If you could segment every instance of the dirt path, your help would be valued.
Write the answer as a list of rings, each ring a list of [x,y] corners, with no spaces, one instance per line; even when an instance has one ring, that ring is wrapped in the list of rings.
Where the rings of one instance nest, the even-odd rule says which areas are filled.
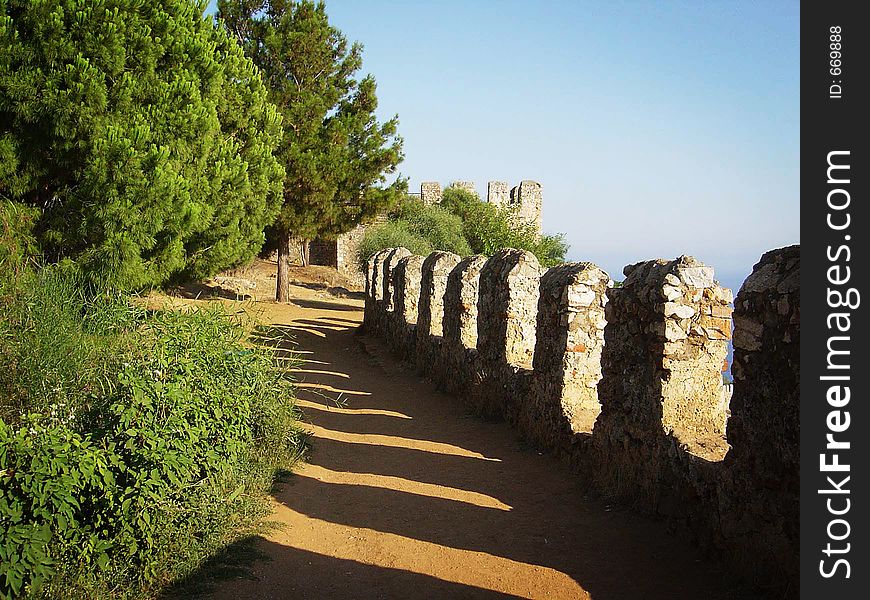
[[[300,404],[313,435],[311,457],[274,493],[274,518],[282,526],[254,543],[261,556],[242,577],[222,583],[214,599],[258,598],[365,599],[372,598],[593,598],[597,600],[746,598],[732,590],[730,581],[657,523],[583,497],[575,479],[560,462],[522,446],[508,425],[487,423],[467,415],[460,401],[437,392],[426,382],[402,369],[376,341],[354,335],[363,313],[361,300],[330,299],[302,287],[295,305],[264,304],[265,318],[294,332],[305,362],[298,372]]]

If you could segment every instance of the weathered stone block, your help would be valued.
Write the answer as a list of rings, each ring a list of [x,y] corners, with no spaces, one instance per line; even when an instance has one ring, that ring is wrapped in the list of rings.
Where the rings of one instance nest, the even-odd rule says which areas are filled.
[[[477,310],[480,272],[487,259],[480,254],[462,259],[449,274],[444,299],[444,321],[443,334],[447,344],[458,347],[471,348],[476,348],[477,342]]]
[[[800,398],[800,246],[791,246],[765,253],[742,287],[735,300],[734,362],[732,368],[734,383],[727,437],[732,447],[726,458],[726,470],[720,492],[720,506],[722,533],[730,547],[737,548],[739,555],[746,555],[748,567],[761,573],[776,573],[796,579],[798,571],[799,526]]]
[[[713,317],[710,313],[724,314],[726,293],[713,281],[713,269],[685,255],[673,261],[648,261],[626,267],[623,287],[610,290],[611,303],[607,305],[606,343],[602,357],[603,378],[599,392],[605,412],[610,411],[619,428],[633,430],[638,438],[671,433],[691,451],[712,459],[721,459],[727,447],[724,438],[726,407],[721,404],[722,390],[721,365],[726,356],[732,321],[726,317]]]
[[[601,353],[604,343],[603,323],[608,286],[612,283],[608,275],[593,263],[567,263],[551,268],[541,277],[533,367],[535,378],[534,394],[522,408],[524,429],[539,442],[549,447],[565,443],[572,433],[590,433],[600,410],[597,388],[601,375]]]
[[[397,247],[389,250],[382,259],[382,296],[384,304],[384,311],[389,312],[394,312],[393,281],[392,276],[394,268],[400,259],[412,254],[407,248],[401,247]]]
[[[422,272],[421,291],[418,319],[418,336],[442,336],[443,330],[443,320],[444,294],[446,290],[448,276],[461,258],[453,253],[436,251],[430,254],[424,261],[421,268]]]
[[[487,198],[487,202],[499,207],[507,207],[510,201],[508,184],[502,181],[488,181]]]
[[[377,252],[368,259],[365,276],[366,282],[364,320],[364,325],[366,329],[377,331],[381,324],[381,314],[383,306],[382,298],[383,294],[383,287],[382,280],[383,276],[382,263],[383,259],[393,249],[387,249]]]
[[[439,251],[431,254],[424,260],[421,270],[421,290],[416,331],[416,363],[418,371],[429,376],[436,381],[441,381],[444,309],[444,298],[449,274],[461,258],[453,253]]]
[[[421,185],[421,200],[424,205],[429,205],[440,204],[442,199],[442,190],[441,185],[437,182],[423,182]]]
[[[481,270],[478,306],[478,348],[484,360],[493,363],[504,363],[524,368],[531,368],[535,345],[535,330],[541,268],[535,256],[527,251],[508,249],[497,252],[488,259]]]
[[[422,278],[422,266],[424,258],[420,256],[412,255],[399,258],[393,271],[396,314],[400,315],[404,322],[409,325],[416,325],[418,316],[418,307]]]

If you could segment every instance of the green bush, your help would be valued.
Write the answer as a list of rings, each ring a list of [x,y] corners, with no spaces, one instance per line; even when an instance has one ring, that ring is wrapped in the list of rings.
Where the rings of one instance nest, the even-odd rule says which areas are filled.
[[[358,262],[361,270],[365,270],[365,265],[371,256],[382,249],[396,247],[404,247],[408,249],[414,254],[424,256],[432,252],[433,248],[430,242],[424,237],[410,230],[404,222],[389,221],[383,224],[367,229],[358,248]]]
[[[360,245],[358,257],[360,266],[363,270],[369,257],[380,250],[391,247],[405,247],[415,254],[424,256],[435,250],[449,251],[461,255],[468,255],[472,251],[462,234],[462,222],[459,217],[437,206],[425,206],[417,199],[409,199],[397,208],[386,223],[370,228],[366,231]]]
[[[216,305],[188,313],[138,310],[124,296],[83,292],[58,269],[51,269],[31,278],[16,300],[7,300],[0,355],[15,370],[0,369],[0,383],[16,395],[11,405],[2,398],[4,416],[0,420],[0,598],[34,595],[55,598],[133,597],[151,596],[173,579],[190,573],[209,554],[263,512],[262,493],[270,484],[275,470],[288,465],[301,451],[302,435],[297,427],[291,384],[273,365],[272,352],[246,342],[250,324]],[[52,339],[68,357],[49,355]]]
[[[498,207],[483,201],[474,193],[462,189],[449,187],[444,192],[441,206],[459,216],[463,225],[463,232],[473,252],[489,256],[501,249],[510,248],[526,250],[535,254],[541,264],[547,267],[556,265],[564,262],[568,247],[563,234],[551,235],[539,235],[535,226],[520,219],[513,210],[503,207]]]
[[[460,217],[448,210],[439,206],[426,206],[419,199],[410,198],[398,207],[393,216],[393,222],[404,224],[409,231],[426,239],[433,249],[452,252],[464,256],[471,253],[471,249],[463,233],[463,223]]]
[[[390,215],[387,223],[369,229],[364,236],[359,252],[359,263],[363,270],[369,257],[383,248],[404,246],[415,254],[424,256],[434,250],[449,251],[464,256],[474,253],[489,256],[501,249],[512,248],[527,250],[535,254],[541,264],[547,267],[563,263],[568,249],[563,234],[551,235],[539,235],[534,225],[523,221],[512,210],[483,202],[475,193],[457,188],[449,187],[444,191],[441,205],[428,207],[415,198],[409,198]]]

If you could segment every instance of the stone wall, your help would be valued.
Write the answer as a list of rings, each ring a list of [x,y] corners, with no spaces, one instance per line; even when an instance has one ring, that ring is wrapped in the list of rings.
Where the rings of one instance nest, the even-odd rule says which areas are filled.
[[[734,359],[732,369],[734,388],[727,430],[731,448],[725,460],[727,468],[719,492],[722,535],[744,559],[744,567],[760,579],[769,578],[769,573],[781,570],[785,579],[796,579],[798,565],[787,560],[799,543],[799,483],[800,399],[799,390],[800,368],[800,246],[793,246],[766,253],[742,286],[735,301]]]
[[[367,229],[372,226],[382,223],[384,219],[379,219],[371,224],[361,224],[350,231],[339,236],[336,241],[335,266],[338,271],[355,282],[359,283],[363,283],[363,275],[360,271],[358,260],[360,244]]]
[[[395,310],[407,325],[416,325],[418,316],[418,304],[420,296],[420,289],[423,257],[412,255],[403,257],[398,261],[394,270]]]
[[[437,366],[439,362],[441,343],[443,333],[444,299],[449,274],[460,261],[460,257],[452,253],[438,251],[429,255],[422,263],[421,274],[420,298],[418,312],[416,358],[418,370],[425,374],[437,373]]]
[[[731,292],[715,283],[713,269],[690,257],[642,262],[626,267],[623,286],[613,287],[607,274],[591,263],[562,264],[543,273],[532,254],[506,249],[487,259],[434,253],[425,259],[389,249],[372,257],[368,264],[365,329],[383,338],[440,387],[462,397],[470,410],[485,417],[506,419],[528,442],[569,459],[586,488],[665,518],[737,568],[752,581],[779,588],[797,588],[798,557],[799,247],[790,247],[766,253],[743,286],[734,304],[734,387],[726,429],[727,406],[722,402],[721,368],[731,330]]]
[[[442,197],[442,190],[441,185],[437,182],[423,182],[421,185],[421,199],[424,205],[429,205],[440,204]]]
[[[470,392],[470,408],[485,418],[504,418],[514,423],[518,419],[519,399],[526,397],[531,385],[531,369],[535,345],[535,317],[541,268],[535,256],[527,251],[507,249],[496,253],[485,262],[480,271],[478,301],[477,342],[476,371],[470,378],[474,385]]]
[[[534,392],[520,411],[521,429],[543,447],[554,448],[567,442],[574,433],[591,433],[600,410],[597,388],[601,377],[601,355],[604,343],[606,292],[612,282],[607,274],[593,263],[566,263],[550,269],[541,277],[537,319],[536,346],[534,352],[533,369],[536,375]]]
[[[309,259],[311,264],[316,265],[331,266],[337,269],[338,261],[338,248],[336,240],[323,240],[317,239],[311,241],[309,245]]]
[[[394,249],[384,249],[371,256],[367,262],[365,276],[365,304],[363,325],[365,329],[373,331],[381,331],[381,321],[386,313],[383,308],[382,302],[383,298],[383,259]]]
[[[365,282],[365,273],[361,272],[358,261],[359,247],[367,229],[386,222],[386,215],[380,215],[371,222],[358,225],[353,229],[330,240],[318,239],[312,240],[309,246],[310,264],[334,267],[354,284],[362,286]],[[519,217],[528,222],[534,223],[540,233],[542,225],[541,212],[543,202],[541,185],[533,181],[526,180],[509,190],[507,183],[500,181],[489,181],[487,189],[487,201],[496,205],[504,207],[515,206]],[[437,182],[421,182],[420,198],[425,205],[441,204],[443,195],[442,186]],[[470,181],[453,181],[450,186],[477,194],[474,183]]]
[[[714,283],[713,269],[688,256],[672,261],[648,261],[628,266],[623,270],[626,277],[622,287],[611,290],[607,313],[606,343],[602,356],[603,380],[600,387],[601,403],[609,422],[614,422],[619,432],[639,439],[671,434],[692,453],[716,460],[723,458],[728,446],[724,439],[726,408],[723,403],[721,367],[727,354],[727,341],[731,335],[731,292]]]
[[[442,346],[437,368],[433,369],[431,376],[440,389],[453,393],[460,393],[465,390],[479,387],[482,381],[482,376],[479,356],[477,352],[477,335],[479,287],[480,272],[487,260],[485,256],[475,255],[462,260],[450,271],[444,296],[444,313]]]
[[[509,187],[507,183],[502,181],[488,181],[487,196],[487,202],[496,206],[503,207],[509,206],[510,199],[509,192]]]
[[[449,187],[466,191],[471,193],[477,195],[474,182],[470,181],[457,180],[450,183]]]
[[[517,201],[519,205],[519,216],[522,220],[535,225],[537,232],[542,232],[542,207],[543,201],[541,184],[537,182],[529,180],[525,180],[520,183],[517,192]]]
[[[477,347],[477,313],[480,272],[486,262],[487,258],[479,254],[461,260],[449,274],[444,297],[444,318],[443,333],[445,341],[459,348],[473,349]]]
[[[389,313],[395,312],[394,284],[392,275],[393,271],[400,259],[411,255],[410,251],[402,246],[398,248],[389,249],[383,257],[382,262],[382,272],[381,283],[383,287],[382,296],[384,304],[384,309]]]
[[[535,332],[539,282],[541,268],[536,257],[528,251],[508,249],[499,251],[486,262],[480,272],[478,311],[478,348],[483,358],[493,364],[502,362],[524,368],[531,368],[535,345]]]
[[[353,285],[363,286],[365,282],[365,274],[361,270],[358,262],[359,250],[360,245],[367,229],[387,221],[385,216],[380,216],[371,222],[359,225],[347,232],[339,235],[334,239],[327,240],[323,239],[316,239],[311,241],[309,247],[309,258],[312,265],[330,266],[349,279]]]

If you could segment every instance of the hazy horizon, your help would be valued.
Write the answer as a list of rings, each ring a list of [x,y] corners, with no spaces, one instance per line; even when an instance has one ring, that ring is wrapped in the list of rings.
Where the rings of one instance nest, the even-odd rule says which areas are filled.
[[[472,180],[483,198],[489,180],[503,180],[512,185],[531,178],[544,186],[543,225],[546,233],[564,232],[571,247],[568,259],[594,261],[618,280],[626,263],[691,254],[715,268],[719,281],[736,290],[764,251],[799,242],[799,6],[797,2],[536,2],[410,2],[329,0],[326,4],[331,23],[365,47],[363,73],[373,73],[378,83],[379,115],[383,120],[398,113],[406,158],[399,170],[416,193],[422,181]]]

